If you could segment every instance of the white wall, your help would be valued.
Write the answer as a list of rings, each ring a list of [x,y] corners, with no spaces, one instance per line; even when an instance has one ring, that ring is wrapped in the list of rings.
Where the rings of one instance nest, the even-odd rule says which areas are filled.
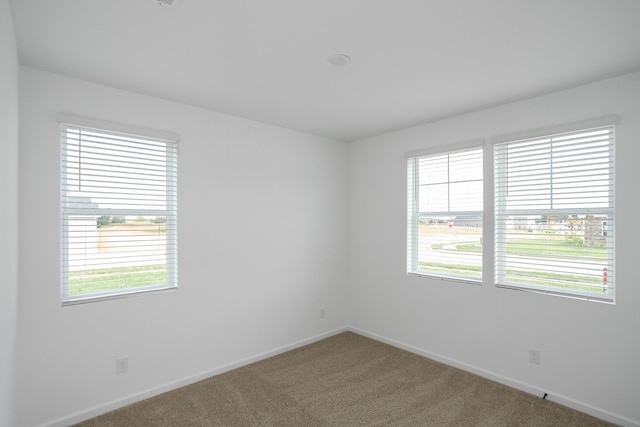
[[[13,377],[16,342],[18,275],[18,108],[18,60],[13,25],[8,0],[0,0],[0,194],[2,194],[2,209],[0,209],[0,414],[0,426],[9,426],[13,424]]]
[[[640,424],[640,408],[637,404],[640,351],[640,288],[634,268],[640,232],[637,226],[640,140],[640,73],[344,145],[343,143],[29,69],[20,68],[19,227],[18,381],[17,426],[69,423],[184,381],[351,325],[355,329],[531,391],[548,392],[550,399],[629,425]],[[582,120],[610,114],[620,115],[617,138],[617,305],[611,305],[498,289],[488,280],[482,287],[405,276],[405,151]],[[64,112],[181,133],[179,176],[180,291],[60,308],[59,304],[58,129],[54,114]],[[0,48],[2,146],[0,185],[9,202],[16,199],[16,74],[15,45],[10,25],[0,22],[3,33]],[[16,212],[9,211],[0,246],[9,274],[3,271],[1,311],[7,322],[0,330],[3,346],[0,356],[0,425],[10,424],[12,344],[15,335],[15,276]],[[129,356],[130,372],[116,376],[115,357]],[[540,348],[543,361],[538,367],[527,362],[528,347]],[[484,223],[488,237],[492,233],[490,210]],[[319,307],[326,307],[327,319],[319,319]],[[493,270],[487,258],[484,269],[490,278]]]
[[[347,227],[346,147],[344,143],[92,84],[27,68],[20,68],[20,241],[19,358],[19,426],[73,422],[162,387],[228,366],[335,331],[345,325]],[[182,135],[179,152],[179,291],[60,308],[59,303],[59,129],[55,116],[59,111],[127,124],[178,132]],[[115,358],[129,356],[129,373],[115,375]],[[326,308],[326,319],[320,319],[320,307]]]
[[[368,139],[349,144],[349,292],[348,323],[356,329],[533,392],[547,392],[550,399],[629,425],[640,424],[639,386],[640,381],[640,282],[637,269],[640,239],[638,223],[640,172],[640,73],[453,118]],[[406,276],[406,170],[404,153],[411,150],[518,132],[599,117],[611,114],[619,115],[616,151],[617,242],[616,246],[617,304],[612,305],[502,289],[493,287],[491,257],[485,257],[485,281],[483,286],[438,281]],[[492,211],[485,212],[485,253],[491,252],[493,225]],[[541,350],[541,365],[528,363],[529,347]],[[485,199],[485,209],[490,209],[492,201],[490,193]],[[487,170],[486,180],[491,180],[491,170]]]

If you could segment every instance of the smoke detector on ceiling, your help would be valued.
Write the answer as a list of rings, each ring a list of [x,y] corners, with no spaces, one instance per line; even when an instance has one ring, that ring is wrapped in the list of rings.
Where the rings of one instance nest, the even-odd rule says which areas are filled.
[[[169,7],[175,9],[176,9],[180,1],[181,0],[152,0],[155,2],[159,5]]]
[[[350,63],[351,59],[348,55],[342,54],[333,54],[328,58],[328,62],[334,65],[338,66],[342,66],[346,65]]]

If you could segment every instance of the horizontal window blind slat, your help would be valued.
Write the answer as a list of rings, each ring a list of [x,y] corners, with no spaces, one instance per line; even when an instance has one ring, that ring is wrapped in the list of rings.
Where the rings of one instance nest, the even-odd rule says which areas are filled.
[[[148,159],[151,161],[163,157],[167,150],[172,148],[174,144],[162,143],[158,143],[154,145],[145,144],[130,140],[122,139],[108,141],[106,140],[88,140],[85,135],[81,135],[76,139],[61,139],[65,144],[65,150],[70,155],[78,154],[95,155],[102,155],[108,158],[116,156],[123,156],[134,159]]]

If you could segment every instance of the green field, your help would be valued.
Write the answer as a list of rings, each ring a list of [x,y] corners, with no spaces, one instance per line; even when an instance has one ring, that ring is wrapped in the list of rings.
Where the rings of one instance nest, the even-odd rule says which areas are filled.
[[[106,292],[114,290],[135,288],[166,283],[166,273],[164,265],[152,265],[145,266],[118,268],[89,270],[70,273],[69,290],[69,295],[78,295],[99,292]]]
[[[519,238],[508,239],[506,243],[506,254],[534,258],[560,260],[578,260],[586,262],[594,261],[601,263],[607,259],[607,249],[602,247],[589,247],[578,241],[562,236],[541,235]],[[595,292],[606,292],[607,288],[603,282],[603,276],[591,274],[578,274],[515,269],[509,269],[506,273],[506,282],[517,283],[541,287],[550,287]],[[482,275],[480,266],[471,266],[460,264],[451,264],[420,261],[419,266],[421,271],[435,274],[442,273],[474,279],[481,279]],[[457,241],[449,243],[436,243],[430,245],[433,251],[478,254],[483,251],[477,235],[470,236],[468,241]],[[427,234],[433,235],[437,234],[430,230]],[[423,234],[423,238],[428,241],[428,237]],[[462,233],[456,233],[459,239]]]
[[[607,249],[600,247],[589,247],[564,239],[542,238],[538,239],[509,239],[507,242],[507,254],[540,257],[549,257],[557,259],[565,258],[570,259],[587,259],[591,258],[603,260],[607,258]],[[449,245],[440,243],[430,246],[435,250],[445,250],[472,253],[482,253],[482,246],[474,242],[462,242]],[[448,249],[453,245],[456,249]]]
[[[603,278],[590,275],[581,275],[560,273],[528,271],[522,270],[508,269],[506,278],[507,282],[516,282],[522,284],[527,284],[536,286],[540,286],[596,292],[600,291],[605,292],[607,288],[603,286]],[[421,261],[419,264],[422,271],[434,274],[442,273],[473,279],[482,279],[482,274],[481,267],[477,266],[473,266],[427,262]]]
[[[475,266],[452,264],[420,261],[419,264],[421,270],[431,273],[444,273],[454,275],[463,276],[467,278],[473,278],[482,279],[482,271],[480,266]]]

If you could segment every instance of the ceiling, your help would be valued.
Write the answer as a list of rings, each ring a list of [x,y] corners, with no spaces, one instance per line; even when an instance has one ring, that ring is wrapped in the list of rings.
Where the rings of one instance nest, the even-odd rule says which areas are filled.
[[[640,0],[181,0],[176,8],[158,5],[155,0],[10,0],[20,60],[23,65],[102,84],[345,141],[350,141],[640,70]],[[344,52],[352,58],[350,64],[339,67],[328,62],[329,55]]]

